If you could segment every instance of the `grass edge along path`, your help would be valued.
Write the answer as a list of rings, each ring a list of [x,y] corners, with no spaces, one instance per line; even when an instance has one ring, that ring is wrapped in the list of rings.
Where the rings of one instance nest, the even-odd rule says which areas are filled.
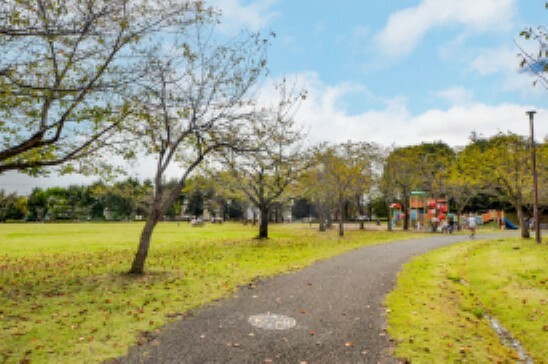
[[[248,284],[258,277],[266,277],[302,268],[315,262],[363,246],[416,237],[416,234],[348,230],[341,240],[335,230],[320,234],[316,228],[298,224],[271,226],[271,239],[265,241],[255,240],[256,227],[244,227],[240,224],[207,225],[202,228],[192,228],[185,224],[167,223],[160,224],[153,238],[146,274],[135,278],[124,273],[128,270],[142,224],[56,224],[0,225],[0,346],[0,362],[98,362],[125,354],[128,347],[148,338],[146,332],[152,332],[191,309],[231,294],[239,286]]]
[[[486,315],[496,318],[521,344],[529,356],[539,363],[548,358],[548,325],[546,313],[548,302],[548,273],[545,268],[548,257],[548,246],[535,244],[532,240],[514,238],[485,241],[472,241],[438,249],[414,259],[406,264],[398,276],[397,287],[386,297],[388,332],[396,342],[395,356],[413,362],[514,362],[519,359],[515,351],[501,344],[500,339],[490,325]]]

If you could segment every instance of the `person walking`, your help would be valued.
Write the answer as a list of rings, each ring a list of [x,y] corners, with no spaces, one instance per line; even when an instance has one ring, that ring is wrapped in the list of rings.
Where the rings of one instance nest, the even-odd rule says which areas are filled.
[[[475,214],[470,213],[468,219],[467,224],[468,222],[468,228],[470,231],[470,238],[474,238],[476,230],[476,218]]]
[[[451,215],[451,216],[448,217],[448,230],[451,235],[454,232],[455,228],[455,217]]]

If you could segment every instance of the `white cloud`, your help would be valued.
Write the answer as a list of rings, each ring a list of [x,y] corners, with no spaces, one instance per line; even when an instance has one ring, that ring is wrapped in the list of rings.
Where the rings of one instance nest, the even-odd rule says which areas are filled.
[[[285,76],[290,83],[294,81],[297,91],[301,86],[308,91],[308,97],[296,114],[296,120],[309,131],[309,137],[312,142],[326,141],[335,142],[343,142],[348,140],[375,142],[385,146],[397,145],[401,146],[417,144],[424,142],[442,141],[452,146],[462,146],[468,144],[471,132],[488,137],[500,132],[510,131],[523,135],[529,135],[529,121],[525,111],[536,108],[531,105],[508,103],[492,105],[474,101],[472,92],[461,87],[456,87],[438,92],[436,96],[444,98],[453,104],[447,108],[435,108],[416,114],[410,111],[406,97],[395,97],[388,99],[383,99],[374,95],[363,85],[348,82],[335,85],[326,85],[314,71]],[[47,180],[35,180],[12,173],[0,176],[0,189],[4,188],[9,192],[16,190],[29,193],[32,186],[63,185],[69,183],[81,183],[79,177]],[[538,141],[548,137],[548,108],[537,108],[535,134]],[[363,96],[364,103],[377,105],[361,112],[351,113],[345,108],[345,98],[356,95]],[[272,86],[272,82],[267,82],[261,92],[261,102],[276,100],[279,95]],[[144,161],[138,170],[130,171],[130,175],[137,175],[141,178],[148,176],[153,167],[150,161]]]
[[[452,105],[467,105],[471,104],[474,98],[474,93],[470,90],[463,87],[456,87],[444,90],[437,93],[436,96],[448,102]]]
[[[296,76],[308,91],[308,98],[297,114],[297,120],[310,130],[309,137],[314,142],[323,141],[342,142],[347,140],[362,141],[372,141],[386,146],[395,145],[409,145],[442,140],[452,146],[467,145],[471,131],[486,136],[491,136],[497,133],[510,131],[528,136],[528,119],[525,112],[533,106],[508,103],[493,105],[475,102],[470,91],[458,87],[440,92],[438,96],[454,101],[451,107],[433,109],[414,115],[410,112],[405,98],[400,97],[384,100],[383,106],[350,115],[342,106],[344,97],[353,92],[365,92],[364,88],[346,84],[331,86],[322,83],[315,73],[304,73]],[[548,124],[537,122],[536,133],[539,140],[548,136]],[[548,109],[538,109],[537,118],[548,118]]]
[[[470,68],[481,75],[489,75],[501,72],[512,72],[514,73],[518,71],[519,60],[517,56],[518,51],[516,47],[515,49],[504,47],[502,48],[497,48],[480,50],[480,54],[473,59],[470,65]]]
[[[221,20],[220,29],[226,33],[234,33],[244,28],[254,31],[258,31],[266,27],[278,14],[270,8],[279,0],[258,0],[250,2],[246,4],[241,0],[212,0],[212,5],[221,10],[223,16]]]
[[[478,51],[479,55],[472,59],[469,65],[470,70],[482,76],[487,76],[496,75],[500,78],[501,88],[505,91],[518,91],[523,95],[541,99],[547,90],[540,86],[533,87],[532,84],[535,79],[536,75],[526,72],[522,72],[519,67],[520,58],[518,56],[519,49],[516,47],[512,48],[506,47],[498,47],[500,48],[484,49]]]
[[[452,24],[462,25],[467,30],[478,32],[493,30],[500,31],[501,27],[508,26],[515,12],[516,0],[422,0],[419,5],[396,12],[390,16],[386,25],[377,35],[375,39],[382,54],[389,57],[399,57],[410,53],[415,49],[427,32],[436,27]]]

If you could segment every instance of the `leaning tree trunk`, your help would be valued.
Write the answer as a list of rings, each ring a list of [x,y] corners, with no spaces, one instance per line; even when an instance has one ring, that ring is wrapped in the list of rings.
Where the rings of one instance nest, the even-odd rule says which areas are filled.
[[[521,237],[524,238],[530,238],[529,224],[528,221],[525,217],[524,207],[522,205],[518,205],[516,209],[518,217],[519,224],[521,231]]]
[[[180,192],[183,188],[188,174],[193,169],[189,169],[187,172],[175,186],[170,189],[166,196],[161,187],[160,178],[157,178],[156,185],[156,190],[149,217],[148,217],[140,236],[138,251],[135,255],[129,274],[143,274],[153,231],[163,215],[164,215],[180,194]]]
[[[138,250],[135,256],[133,261],[132,266],[129,272],[131,274],[143,274],[144,272],[145,262],[148,255],[152,233],[159,220],[160,215],[158,210],[154,209],[149,216],[141,233],[140,238]]]

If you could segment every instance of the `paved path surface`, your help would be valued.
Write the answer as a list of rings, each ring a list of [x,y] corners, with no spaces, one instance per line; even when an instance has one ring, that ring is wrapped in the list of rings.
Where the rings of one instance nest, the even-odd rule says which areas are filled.
[[[414,256],[434,248],[469,239],[462,235],[437,235],[431,238],[411,240],[362,248],[326,261],[319,262],[301,271],[272,278],[241,289],[233,297],[194,311],[180,320],[167,326],[147,344],[130,349],[129,355],[116,361],[123,363],[353,363],[397,363],[390,355],[390,341],[386,331],[385,309],[382,304],[385,295],[393,288],[397,273],[403,264]],[[295,319],[277,322],[278,330],[258,328],[250,324],[250,316],[267,313],[286,316]],[[282,325],[295,323],[294,327],[279,331]],[[266,321],[255,320],[256,324]]]

